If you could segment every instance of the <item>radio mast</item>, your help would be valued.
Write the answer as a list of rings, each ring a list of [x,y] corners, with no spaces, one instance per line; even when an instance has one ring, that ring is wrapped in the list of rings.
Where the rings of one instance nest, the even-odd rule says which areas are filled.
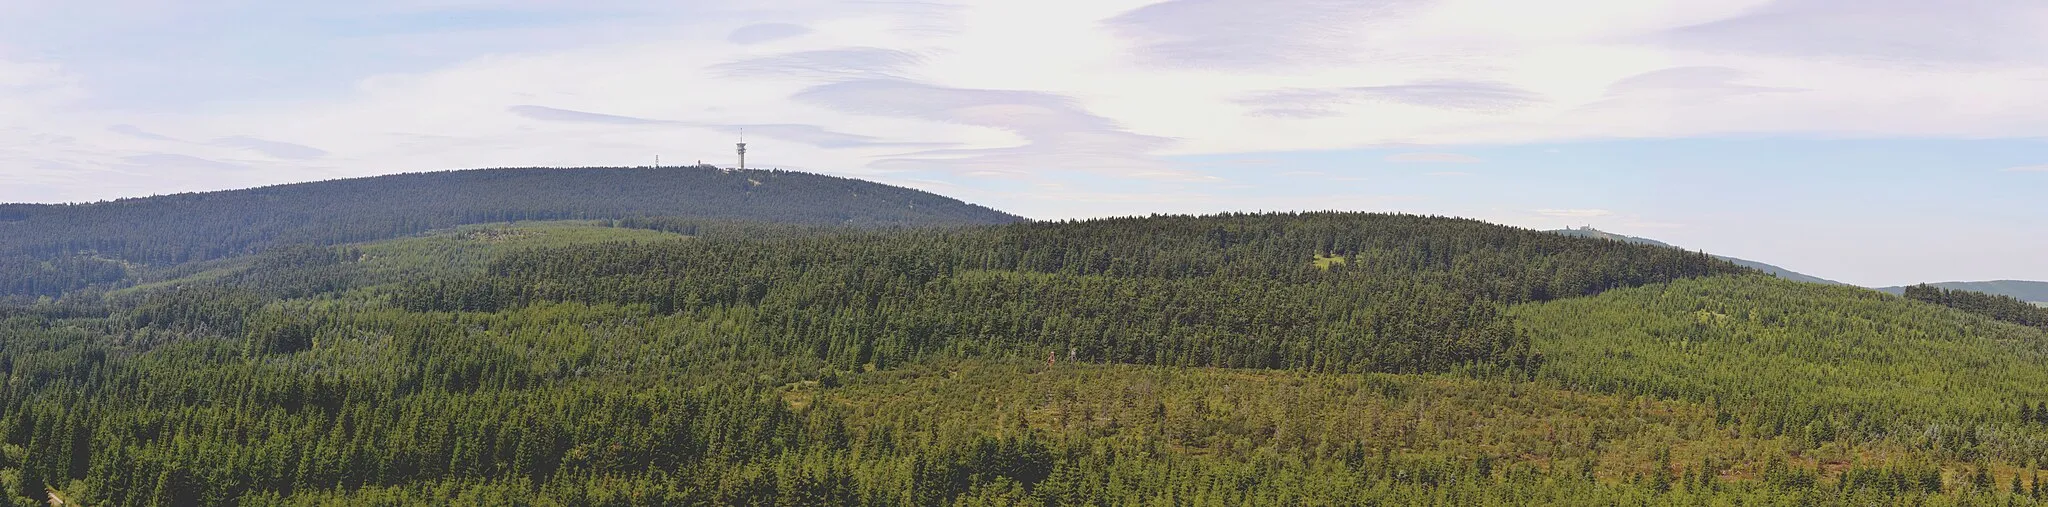
[[[739,141],[737,144],[737,151],[739,162],[738,169],[744,170],[746,167],[745,162],[746,148],[747,144],[744,140],[743,128],[740,133]]]

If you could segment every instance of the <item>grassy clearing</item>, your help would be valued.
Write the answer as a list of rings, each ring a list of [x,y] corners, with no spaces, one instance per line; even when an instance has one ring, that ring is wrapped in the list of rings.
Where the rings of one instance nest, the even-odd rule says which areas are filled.
[[[1317,254],[1313,260],[1313,264],[1318,268],[1326,270],[1335,265],[1339,265],[1348,264],[1348,259],[1344,256]]]
[[[451,274],[480,272],[491,259],[502,252],[532,248],[543,248],[615,241],[662,241],[688,237],[679,234],[641,229],[615,228],[602,221],[547,221],[467,225],[414,237],[388,240],[361,245],[359,262],[374,283],[389,283]]]

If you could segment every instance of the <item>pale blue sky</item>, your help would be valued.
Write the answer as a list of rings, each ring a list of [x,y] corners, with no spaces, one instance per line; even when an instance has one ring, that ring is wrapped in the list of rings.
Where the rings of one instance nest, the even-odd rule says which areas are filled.
[[[409,171],[518,165],[643,165],[653,160],[731,164],[730,141],[744,128],[755,165],[808,170],[913,186],[1043,219],[1169,212],[1345,209],[1460,215],[1537,229],[1586,224],[1865,285],[2004,278],[2048,279],[2048,203],[2048,23],[2048,6],[2032,0],[1450,0],[694,1],[384,0],[318,4],[240,0],[0,0],[0,201],[69,202]]]

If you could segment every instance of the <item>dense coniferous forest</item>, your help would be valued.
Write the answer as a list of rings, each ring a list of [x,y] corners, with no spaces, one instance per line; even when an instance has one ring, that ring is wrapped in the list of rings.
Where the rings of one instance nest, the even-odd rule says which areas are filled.
[[[1671,249],[1603,244],[1459,220],[1394,215],[1276,214],[1137,218],[1037,224],[960,231],[862,232],[788,236],[774,240],[709,238],[649,244],[604,243],[513,252],[490,264],[483,276],[415,282],[391,292],[391,304],[413,311],[503,311],[542,301],[646,305],[658,313],[716,308],[745,310],[770,333],[759,337],[784,354],[807,353],[848,367],[910,360],[934,354],[1046,353],[1119,363],[1301,369],[1317,371],[1436,371],[1471,362],[1526,365],[1539,360],[1500,315],[1503,304],[1595,293],[1610,288],[1739,271],[1734,265]],[[1316,256],[1345,260],[1318,268]]]
[[[1788,280],[1831,285],[1846,285],[1838,282],[1804,274],[1766,263],[1724,256],[1715,256],[1733,263]],[[1657,246],[1676,247],[1653,239],[1611,233],[1594,229],[1589,226],[1582,228],[1568,228],[1549,232],[1572,236],[1604,239]]]
[[[1906,287],[1903,291],[1904,297],[1920,301],[1936,304],[2003,321],[2048,329],[2048,309],[2010,296],[1995,295],[1963,290],[1951,290],[1925,284]]]
[[[1946,282],[1923,284],[1942,289],[1965,291],[2012,297],[2025,301],[2041,304],[2048,304],[2048,282],[2011,280],[2000,280],[1996,281],[1966,282]],[[1877,290],[1889,293],[1903,295],[1907,286],[1877,288]]]
[[[1780,280],[1699,253],[1504,227],[1471,220],[1392,214],[1304,213],[1161,216],[957,227],[973,214],[879,222],[957,226],[940,228],[860,228],[832,220],[736,221],[734,215],[634,212],[543,222],[465,219],[386,236],[270,237],[209,259],[113,275],[43,263],[52,296],[0,303],[0,497],[18,505],[770,505],[2035,505],[2044,498],[2038,469],[2048,462],[2048,332],[1914,298]]]
[[[1019,217],[925,192],[844,178],[775,170],[732,171],[706,167],[657,168],[490,169],[408,174],[65,205],[0,204],[0,295],[53,296],[69,290],[118,282],[145,266],[165,266],[245,255],[284,245],[333,245],[397,237],[455,225],[525,220],[608,219],[663,216],[841,226],[917,226],[1009,223]]]

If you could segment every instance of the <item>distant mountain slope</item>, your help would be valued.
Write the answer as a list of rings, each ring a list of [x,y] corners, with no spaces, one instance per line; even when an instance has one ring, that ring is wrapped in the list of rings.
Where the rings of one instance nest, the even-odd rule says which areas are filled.
[[[1765,263],[1737,258],[1716,255],[1716,257],[1747,267],[1773,275],[1780,278],[1794,281],[1832,285],[1847,285],[1842,283],[1808,275]],[[1676,248],[1675,246],[1654,240],[1599,231],[1589,227],[1582,229],[1571,229],[1555,230],[1550,232],[1572,236],[1606,239],[1633,243]]]
[[[1942,289],[1978,292],[1987,294],[2008,296],[2035,303],[2048,303],[2048,282],[2007,280],[1997,281],[1963,282],[1945,282],[1928,284]],[[1893,294],[1904,294],[1904,286],[1879,288],[1878,290]]]
[[[51,294],[120,278],[135,265],[167,265],[244,255],[282,244],[332,245],[396,237],[456,225],[513,221],[671,216],[719,220],[745,220],[814,225],[911,226],[1011,223],[1023,218],[927,192],[852,179],[797,172],[690,168],[509,168],[416,173],[68,205],[0,204],[0,294]]]
[[[2007,322],[2048,330],[2048,311],[2034,304],[2010,296],[1989,294],[1964,290],[1945,289],[1924,284],[1907,287],[1902,295],[1908,299],[1945,306],[1969,313]]]

